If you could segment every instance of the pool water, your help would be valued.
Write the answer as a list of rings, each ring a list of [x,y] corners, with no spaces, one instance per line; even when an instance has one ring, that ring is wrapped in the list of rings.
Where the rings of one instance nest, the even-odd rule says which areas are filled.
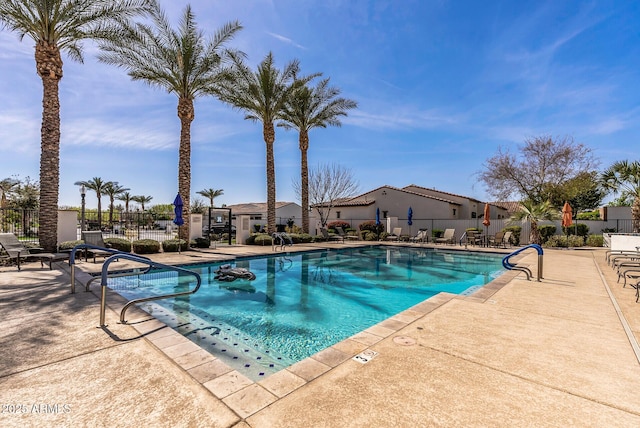
[[[175,329],[254,381],[265,377],[361,331],[441,292],[458,294],[471,293],[503,272],[500,255],[397,247],[365,247],[339,250],[284,254],[258,258],[236,259],[232,266],[245,268],[257,275],[254,281],[239,279],[232,282],[221,282],[215,279],[215,272],[222,263],[188,267],[202,275],[202,286],[196,294],[141,304],[142,308]],[[193,276],[181,276],[174,272],[157,272],[137,277],[114,278],[109,280],[109,286],[130,299],[157,294],[167,294],[193,289]]]

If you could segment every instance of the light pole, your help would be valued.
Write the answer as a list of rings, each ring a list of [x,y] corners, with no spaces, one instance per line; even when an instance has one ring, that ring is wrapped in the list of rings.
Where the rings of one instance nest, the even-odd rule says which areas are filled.
[[[86,189],[84,185],[83,184],[80,188],[81,198],[81,231],[85,231],[85,203]]]

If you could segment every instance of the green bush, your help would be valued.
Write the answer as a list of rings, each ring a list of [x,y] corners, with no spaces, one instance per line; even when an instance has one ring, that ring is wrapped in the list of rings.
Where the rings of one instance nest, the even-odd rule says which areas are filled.
[[[200,238],[196,238],[192,241],[191,246],[197,248],[209,248],[211,243],[210,239],[202,237]]]
[[[542,225],[538,227],[542,240],[542,243],[545,243],[549,238],[555,234],[557,229],[555,225]]]
[[[186,240],[178,239],[169,239],[171,240],[166,240],[162,242],[162,248],[164,252],[177,252],[180,248],[180,251],[186,251],[188,248],[188,244]]]
[[[548,241],[543,244],[544,247],[552,248],[559,247],[580,247],[584,246],[584,240],[581,236],[571,235],[568,236],[564,235],[554,235],[549,238]]]
[[[294,244],[307,243],[309,243],[313,241],[313,237],[309,234],[301,233],[292,233],[288,235],[290,237]]]
[[[158,241],[150,239],[142,239],[133,241],[132,245],[133,251],[137,254],[146,254],[159,253],[161,245]]]
[[[432,237],[435,238],[439,238],[443,236],[444,232],[444,230],[438,229],[433,229],[432,232]]]
[[[377,225],[376,224],[374,220],[370,220],[364,222],[359,225],[359,229],[362,231],[368,231],[373,232],[377,234],[381,234],[384,229],[384,227],[382,223]]]
[[[84,240],[76,240],[72,241],[65,241],[60,243],[58,247],[60,251],[68,250],[72,250],[76,245],[84,244]]]
[[[118,251],[131,252],[132,246],[130,241],[126,239],[120,238],[106,238],[104,241],[107,246]]]
[[[248,245],[259,245],[264,246],[266,245],[271,246],[272,244],[272,237],[268,234],[261,233],[257,234],[251,235],[247,242]]]
[[[578,223],[571,226],[562,228],[565,235],[577,235],[585,238],[588,236],[589,228],[586,224],[580,223]],[[576,234],[576,230],[577,228],[577,232]]]
[[[586,244],[587,246],[596,247],[603,247],[604,245],[604,240],[602,235],[590,235],[587,237]]]
[[[516,246],[520,245],[520,240],[521,230],[522,230],[521,226],[508,226],[503,229],[503,232],[510,231],[512,232],[511,240],[512,244]]]

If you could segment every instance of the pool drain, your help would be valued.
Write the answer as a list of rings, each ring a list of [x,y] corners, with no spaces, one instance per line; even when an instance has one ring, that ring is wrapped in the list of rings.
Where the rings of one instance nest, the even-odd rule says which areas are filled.
[[[393,342],[399,345],[404,346],[411,346],[416,344],[416,340],[410,337],[404,336],[397,336],[393,338]]]

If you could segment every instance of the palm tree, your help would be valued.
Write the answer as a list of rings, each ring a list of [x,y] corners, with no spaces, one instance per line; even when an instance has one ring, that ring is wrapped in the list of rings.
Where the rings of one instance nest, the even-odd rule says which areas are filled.
[[[134,196],[130,199],[141,204],[141,210],[144,211],[145,209],[145,204],[149,203],[153,198],[154,197],[150,196],[138,195],[139,196]]]
[[[616,196],[619,192],[622,199],[633,199],[632,208],[632,225],[634,233],[640,233],[640,161],[629,162],[625,160],[616,162],[603,172],[600,178],[599,182],[602,188],[606,191],[610,191]]]
[[[287,64],[283,70],[277,69],[274,64],[273,54],[270,52],[258,66],[255,72],[251,71],[239,55],[232,54],[233,71],[219,87],[211,89],[217,94],[219,99],[237,109],[246,112],[245,119],[263,123],[263,138],[266,145],[267,214],[267,233],[272,233],[276,232],[275,219],[275,206],[276,198],[274,149],[275,135],[274,122],[280,118],[284,106],[293,91],[300,85],[306,84],[313,76],[303,79],[295,80],[299,67],[299,63],[296,59]]]
[[[210,201],[210,207],[213,208],[214,206],[214,198],[218,197],[222,195],[223,195],[223,189],[219,189],[215,190],[211,188],[207,189],[206,189],[196,192],[199,194],[204,197],[208,198]]]
[[[343,98],[336,98],[340,93],[340,89],[335,87],[329,87],[329,77],[320,81],[314,89],[304,85],[299,87],[285,104],[282,114],[283,121],[278,124],[286,129],[296,129],[299,133],[299,146],[301,153],[301,193],[302,215],[302,228],[305,233],[309,233],[309,184],[307,154],[309,147],[309,130],[319,127],[325,128],[329,125],[340,127],[341,123],[338,117],[347,115],[347,110],[357,108],[357,102]]]
[[[101,199],[102,195],[106,193],[106,188],[111,185],[111,182],[107,182],[103,181],[100,177],[95,177],[88,181],[77,181],[73,185],[84,186],[88,189],[95,191],[98,200],[97,213],[97,217],[99,227],[102,228],[102,220],[101,203]]]
[[[510,221],[529,221],[531,226],[529,243],[534,244],[542,244],[542,239],[538,227],[538,223],[543,220],[555,220],[560,218],[560,214],[557,208],[552,205],[551,202],[547,201],[537,204],[529,200],[521,202],[520,207],[520,211],[516,212],[511,218]]]
[[[123,192],[118,195],[117,195],[116,199],[124,202],[125,204],[125,211],[128,215],[129,211],[129,205],[130,203],[133,199],[133,195],[131,195],[129,191],[131,189],[127,189],[127,191],[123,191]]]
[[[0,181],[0,232],[4,231],[4,222],[5,210],[7,206],[8,201],[8,197],[13,191],[20,183],[18,180],[11,178],[6,178]]]
[[[113,225],[113,221],[114,203],[116,198],[120,195],[126,191],[131,190],[122,186],[117,182],[107,182],[104,186],[104,193],[109,196],[110,200],[109,209],[109,225],[111,226]]]
[[[81,42],[86,39],[103,39],[112,37],[117,26],[126,24],[126,20],[146,11],[151,0],[47,0],[1,0],[0,5],[0,24],[12,31],[17,32],[21,40],[25,35],[35,41],[35,54],[36,70],[42,81],[43,88],[42,109],[40,171],[40,211],[39,215],[40,227],[39,235],[40,245],[47,251],[55,251],[57,243],[57,228],[59,185],[60,125],[59,83],[63,75],[63,65],[61,52],[65,52],[71,59],[82,62],[83,58]]]
[[[184,227],[180,228],[181,239],[189,239],[189,218],[191,171],[190,165],[191,147],[190,128],[195,116],[194,101],[197,97],[211,93],[210,89],[223,75],[225,58],[228,50],[223,50],[225,44],[242,28],[237,21],[225,24],[216,32],[211,40],[205,41],[204,34],[198,30],[190,5],[186,6],[178,30],[173,30],[160,6],[156,4],[151,15],[154,26],[140,24],[124,33],[116,40],[112,40],[102,46],[103,51],[98,57],[100,61],[126,69],[133,80],[141,80],[150,85],[159,87],[177,95],[178,99],[177,113],[181,123],[178,170],[178,191],[183,200],[185,212]]]

